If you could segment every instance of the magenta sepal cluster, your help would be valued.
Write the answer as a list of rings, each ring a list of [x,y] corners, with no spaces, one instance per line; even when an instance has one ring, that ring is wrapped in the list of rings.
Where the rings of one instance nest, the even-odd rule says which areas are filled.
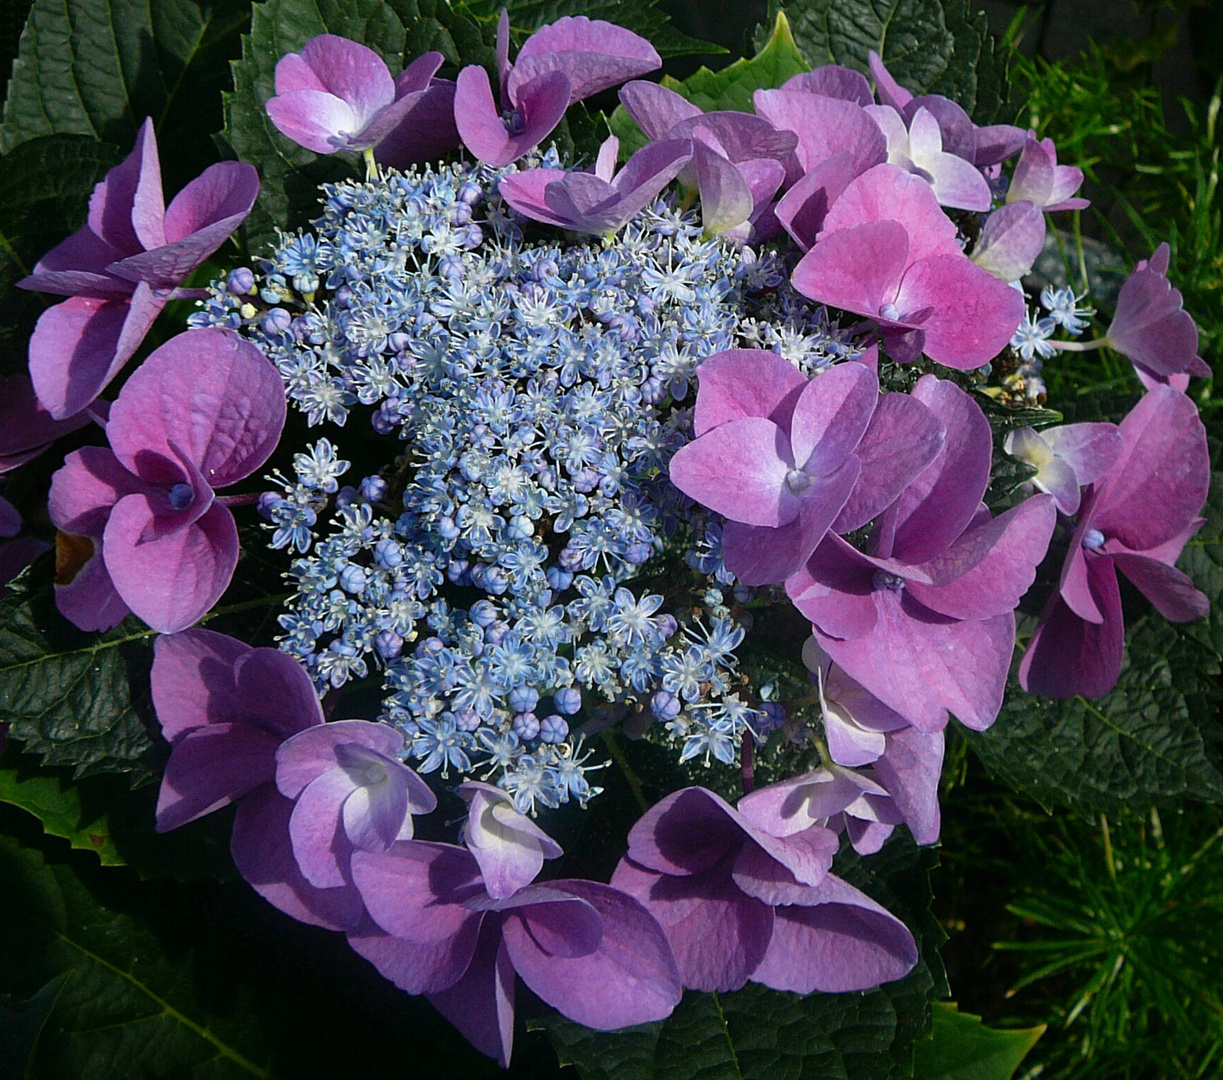
[[[1120,448],[1110,468],[1086,489],[1057,591],[1050,599],[1019,667],[1020,684],[1028,691],[1059,698],[1081,695],[1095,698],[1110,691],[1120,674],[1124,639],[1124,626],[1117,570],[1127,577],[1164,617],[1180,623],[1207,615],[1210,601],[1174,565],[1185,545],[1205,521],[1199,515],[1208,494],[1210,471],[1206,432],[1193,401],[1169,386],[1155,386],[1139,402],[1120,424]]]
[[[1122,285],[1113,319],[1101,342],[1130,359],[1144,385],[1149,388],[1162,384],[1171,384],[1183,391],[1188,383],[1188,376],[1211,376],[1211,369],[1197,354],[1199,337],[1193,318],[1183,310],[1183,295],[1169,284],[1167,277],[1170,258],[1170,245],[1162,242],[1148,260],[1142,260]]]
[[[662,58],[647,40],[620,26],[582,16],[567,16],[539,29],[524,42],[514,63],[509,63],[509,15],[503,10],[498,30],[497,55],[499,94],[495,95],[486,70],[478,65],[466,66],[459,72],[454,102],[456,123],[463,143],[478,160],[495,167],[509,165],[533,149],[554,130],[570,104],[659,68]]]
[[[915,941],[906,926],[869,898],[828,871],[838,847],[837,835],[812,815],[794,828],[793,817],[805,814],[802,804],[774,786],[741,798],[738,811],[706,788],[692,787],[671,794],[646,813],[630,831],[628,852],[612,876],[612,884],[635,897],[653,914],[667,935],[685,987],[716,992],[736,990],[749,981],[800,994],[862,990],[905,976],[918,959]]]
[[[167,207],[164,202],[158,154],[152,121],[145,119],[130,156],[109,172],[92,194],[87,224],[44,256],[29,276],[16,283],[21,287],[70,297],[47,310],[39,319],[29,345],[30,374],[39,400],[54,419],[65,419],[87,408],[131,357],[177,287],[236,231],[251,209],[260,188],[255,168],[245,163],[222,162],[212,166],[181,190]]]
[[[435,159],[460,145],[454,107],[455,83],[434,77],[445,59],[440,52],[428,52],[411,63],[394,79],[381,57],[370,48],[348,39],[328,34],[313,38],[297,53],[289,53],[278,61],[275,72],[275,94],[266,104],[267,115],[282,134],[317,154],[373,150],[376,161],[397,168]]]
[[[584,1025],[605,1030],[664,1018],[680,1000],[681,981],[665,935],[643,905],[616,888],[590,881],[560,880],[532,884],[544,860],[560,855],[560,846],[514,808],[509,795],[487,784],[469,783],[459,789],[471,804],[465,832],[468,848],[413,840],[412,816],[432,812],[437,801],[427,785],[399,759],[406,748],[401,734],[385,724],[356,720],[326,722],[307,673],[277,649],[252,648],[222,634],[194,629],[157,638],[151,682],[156,713],[171,748],[157,807],[157,831],[170,830],[237,800],[231,849],[237,866],[247,882],[276,907],[301,921],[346,933],[351,945],[400,988],[427,996],[477,1048],[507,1065],[511,1053],[515,971],[537,995]]]
[[[777,354],[759,350],[732,350],[712,356],[697,369],[700,387],[694,414],[694,440],[675,453],[670,466],[671,481],[685,494],[728,518],[722,537],[725,566],[747,585],[781,583],[804,564],[831,527],[847,532],[864,525],[891,503],[914,477],[931,462],[945,439],[941,423],[919,402],[905,394],[879,395],[877,375],[863,363],[842,363],[811,380]]]
[[[240,548],[234,518],[215,492],[253,474],[274,451],[286,418],[286,404],[281,376],[257,347],[230,330],[204,329],[182,333],[154,351],[128,380],[110,410],[105,429],[110,448],[86,447],[68,454],[63,467],[53,475],[48,507],[51,520],[62,533],[88,540],[93,553],[71,580],[55,586],[59,610],[83,630],[111,628],[131,611],[160,633],[172,633],[190,626],[215,604],[231,580]]]
[[[919,730],[931,733],[944,727],[949,711],[970,728],[983,729],[992,723],[1000,707],[1014,643],[1014,609],[1031,584],[1048,545],[1057,515],[1050,495],[1037,495],[994,518],[983,505],[992,459],[992,439],[988,421],[967,394],[953,383],[927,375],[918,382],[912,394],[941,421],[948,436],[937,456],[876,520],[865,551],[859,551],[835,533],[827,536],[803,568],[785,582],[794,605],[811,620],[818,643],[841,669]]]

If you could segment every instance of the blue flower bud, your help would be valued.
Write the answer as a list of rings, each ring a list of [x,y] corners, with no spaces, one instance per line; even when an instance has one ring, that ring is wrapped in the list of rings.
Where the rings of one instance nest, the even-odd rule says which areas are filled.
[[[514,717],[511,726],[515,735],[524,740],[530,740],[539,736],[541,725],[539,720],[533,712],[521,712]]]
[[[580,710],[582,703],[581,692],[575,687],[564,687],[553,692],[553,704],[558,713],[569,715],[574,715]]]
[[[395,660],[402,654],[404,642],[401,636],[391,630],[384,630],[378,634],[375,640],[375,647],[380,656],[387,661]]]
[[[358,565],[349,563],[342,571],[339,578],[339,583],[342,589],[351,594],[359,594],[364,590],[367,580],[367,574],[364,568]]]
[[[390,538],[385,538],[377,542],[374,549],[374,557],[377,564],[384,569],[392,570],[403,564],[404,558],[401,546],[394,540]]]
[[[537,704],[539,699],[538,693],[534,688],[524,685],[519,685],[511,690],[508,699],[510,707],[517,713],[527,713],[533,710]]]
[[[564,742],[569,733],[569,725],[563,717],[554,714],[544,718],[540,722],[539,736],[542,742],[550,744],[558,744]]]
[[[664,690],[660,690],[653,695],[650,703],[653,714],[659,721],[668,722],[674,720],[678,715],[681,709],[681,704],[674,694]]]
[[[499,614],[496,605],[486,599],[482,599],[473,604],[469,612],[469,619],[481,628],[487,628],[497,621]]]
[[[374,475],[363,478],[360,487],[360,495],[366,502],[375,503],[381,501],[385,496],[389,488],[387,481],[379,475]]]
[[[227,278],[227,290],[236,295],[248,295],[254,291],[255,283],[255,278],[251,269],[246,267],[239,267],[230,272]]]

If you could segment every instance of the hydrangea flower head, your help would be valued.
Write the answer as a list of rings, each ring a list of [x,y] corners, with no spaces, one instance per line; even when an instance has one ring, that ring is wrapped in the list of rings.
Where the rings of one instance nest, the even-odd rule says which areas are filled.
[[[1174,564],[1184,546],[1205,520],[1197,516],[1206,500],[1210,476],[1206,432],[1192,401],[1171,387],[1157,386],[1144,396],[1120,424],[1121,447],[1107,472],[1096,481],[1084,498],[1057,592],[1052,596],[1020,665],[1019,678],[1024,689],[1054,697],[1101,696],[1113,688],[1120,673],[1124,635],[1123,615],[1116,572],[1120,570],[1167,619],[1183,623],[1206,615],[1209,601]]]
[[[69,296],[68,300],[47,310],[40,318],[30,342],[30,372],[38,398],[55,419],[63,419],[87,408],[133,354],[175,288],[237,229],[251,209],[260,187],[254,167],[238,162],[222,162],[212,166],[181,190],[167,207],[164,203],[158,154],[152,121],[145,119],[131,154],[93,190],[87,224],[43,257],[19,287]]]
[[[1014,641],[1014,608],[1035,577],[1035,568],[1046,551],[1056,515],[1051,496],[1039,495],[993,518],[981,504],[991,471],[992,441],[989,424],[977,405],[955,384],[927,375],[919,381],[912,394],[935,413],[948,433],[939,455],[876,521],[866,554],[830,533],[805,566],[785,583],[797,608],[812,621],[820,645],[847,674],[924,733],[943,728],[949,709],[966,725],[980,730],[991,725],[1000,707]]]
[[[300,733],[286,740],[276,752],[276,784],[281,794],[294,802],[289,831],[295,858],[304,877],[317,888],[334,888],[346,885],[349,860],[354,850],[385,851],[396,841],[413,838],[413,815],[429,814],[436,806],[436,798],[426,784],[398,758],[404,747],[403,735],[390,726],[356,719],[329,723]]]
[[[506,166],[534,148],[556,127],[569,104],[656,69],[662,63],[657,51],[644,38],[613,24],[580,16],[567,16],[539,29],[524,43],[513,66],[508,61],[508,15],[503,11],[498,33],[498,64],[501,86],[501,109],[497,105],[486,70],[472,64],[460,70],[455,97],[455,118],[463,143],[480,161],[493,166]]]
[[[433,78],[444,59],[442,53],[428,52],[409,64],[398,78],[393,78],[381,57],[370,48],[340,36],[326,34],[309,40],[298,53],[285,54],[276,65],[275,94],[265,105],[269,117],[283,135],[319,154],[379,148],[379,159],[396,166],[433,158],[459,145],[453,115],[454,84]]]
[[[481,1051],[507,1066],[512,1049],[515,972],[538,996],[571,1019],[600,1031],[665,1018],[679,1001],[682,987],[668,944],[657,923],[637,900],[610,886],[582,880],[566,879],[523,885],[502,898],[492,895],[481,875],[480,864],[470,851],[452,845],[412,841],[398,843],[383,854],[357,850],[352,859],[353,876],[369,914],[363,925],[349,932],[349,943],[401,989],[424,994]]]
[[[877,319],[886,346],[897,361],[907,363],[923,352],[938,362],[966,371],[988,362],[1007,344],[1024,314],[1023,296],[972,263],[958,248],[953,223],[944,215],[928,182],[894,165],[884,164],[873,167],[849,185],[828,211],[819,240],[797,265],[792,278],[796,289],[812,299]]]
[[[1129,358],[1147,383],[1166,382],[1171,376],[1183,374],[1205,376],[1210,375],[1210,367],[1197,355],[1198,332],[1191,316],[1184,311],[1181,292],[1171,286],[1167,278],[1170,256],[1169,244],[1163,242],[1148,260],[1140,261],[1121,287],[1113,320],[1105,334],[1104,343]]]
[[[818,823],[778,837],[706,789],[695,787],[673,793],[648,811],[629,832],[629,850],[611,878],[614,885],[637,897],[655,916],[668,936],[685,987],[718,992],[738,989],[750,980],[778,989],[800,993],[849,991],[868,988],[904,976],[917,960],[916,946],[906,927],[871,900],[827,871],[838,845],[835,834]]]
[[[111,449],[88,447],[70,454],[52,480],[49,513],[60,532],[89,539],[94,554],[73,580],[56,587],[59,608],[81,628],[96,629],[116,624],[130,609],[160,633],[183,630],[210,609],[230,582],[238,555],[237,530],[230,510],[216,499],[214,491],[249,476],[267,459],[279,439],[286,411],[281,379],[257,348],[228,331],[213,329],[183,333],[155,350],[125,385],[110,412],[107,434]]]

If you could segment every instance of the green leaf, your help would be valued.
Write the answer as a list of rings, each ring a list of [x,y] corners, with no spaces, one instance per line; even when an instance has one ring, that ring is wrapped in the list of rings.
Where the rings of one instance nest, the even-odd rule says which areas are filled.
[[[954,1002],[942,1002],[934,1004],[933,1027],[930,1036],[918,1042],[915,1048],[913,1080],[1010,1080],[1020,1063],[1044,1032],[1045,1025],[1027,1029],[1002,1030],[986,1027],[978,1016],[960,1012]]]
[[[915,93],[941,93],[955,100],[980,123],[991,123],[1002,113],[1007,95],[1007,55],[992,42],[985,13],[971,9],[968,0],[804,0],[786,5],[770,0],[769,19],[783,8],[789,14],[798,48],[814,67],[834,63],[868,72],[868,52],[877,51],[899,83]]]
[[[0,758],[0,801],[23,809],[37,817],[48,835],[67,839],[73,848],[95,852],[103,865],[122,865],[124,861],[114,844],[106,814],[94,807],[88,812],[82,804],[80,789],[64,772],[38,767],[32,759],[18,754],[15,746],[10,746]]]
[[[0,995],[0,1047],[4,1048],[6,1056],[5,1070],[0,1075],[13,1080],[18,1077],[26,1078],[30,1075],[28,1064],[35,1050],[44,1027],[69,976],[61,975],[52,979],[27,1001],[9,1002],[10,995]]]
[[[1025,694],[1016,687],[1011,690],[995,724],[986,733],[967,732],[968,741],[990,771],[1012,787],[1030,795],[1048,808],[1058,804],[1086,814],[1152,806],[1176,806],[1186,800],[1223,801],[1223,777],[1209,739],[1220,695],[1213,677],[1218,670],[1217,655],[1204,647],[1191,633],[1153,612],[1138,620],[1130,633],[1117,687],[1102,698],[1090,700],[1079,697],[1062,701]]]
[[[752,95],[756,89],[776,88],[793,76],[811,69],[797,49],[786,15],[779,10],[774,21],[773,32],[751,59],[743,58],[716,72],[703,66],[682,82],[665,76],[662,84],[685,97],[705,111],[732,110],[754,113]],[[612,131],[621,141],[620,156],[625,159],[648,141],[623,106],[617,106],[609,122]]]
[[[231,1000],[226,1014],[212,1013],[203,1002],[219,997],[214,987],[206,999],[195,977],[193,959],[169,955],[148,925],[135,916],[109,909],[69,864],[48,865],[39,852],[21,848],[11,840],[0,838],[0,909],[10,930],[0,941],[0,990],[25,994],[57,977],[65,978],[34,1052],[30,1075],[72,1077],[76,1080],[124,1080],[139,1076],[189,1076],[196,1080],[231,1080],[269,1075],[257,1062],[264,1051],[247,1018],[249,1011]],[[100,885],[116,884],[113,877]],[[223,996],[234,999],[232,988]]]
[[[0,599],[0,719],[10,720],[9,737],[25,743],[28,750],[42,755],[48,765],[73,765],[77,777],[102,772],[129,772],[136,783],[153,777],[148,755],[152,745],[142,715],[147,694],[147,671],[151,662],[150,631],[132,617],[103,634],[85,634],[72,627],[56,610],[51,583],[32,572],[13,586],[10,595]]]
[[[847,850],[838,857],[835,872],[907,920],[922,948],[922,961],[907,977],[865,993],[800,995],[775,991],[753,983],[731,994],[687,993],[669,1019],[612,1033],[595,1032],[556,1015],[543,1021],[562,1064],[574,1064],[583,1080],[877,1080],[912,1075],[913,1046],[929,1027],[929,1002],[946,991],[935,948],[944,938],[928,910],[930,895],[927,873],[937,859],[930,849],[918,849],[907,836],[896,836],[879,855],[863,860]]]
[[[86,135],[128,148],[144,118],[152,116],[161,142],[175,147],[174,164],[187,171],[170,177],[178,187],[216,157],[207,137],[220,125],[218,91],[227,84],[227,62],[236,52],[248,5],[242,0],[34,0],[9,85],[0,137],[0,149],[6,152],[29,139],[55,134]]]

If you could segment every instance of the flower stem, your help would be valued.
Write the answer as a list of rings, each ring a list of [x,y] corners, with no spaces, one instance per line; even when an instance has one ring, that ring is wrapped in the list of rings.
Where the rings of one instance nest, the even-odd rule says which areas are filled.
[[[635,799],[645,814],[650,808],[650,804],[644,793],[641,781],[629,762],[626,755],[613,734],[609,729],[600,733],[603,740],[616,764],[622,772]]]
[[[1063,351],[1090,351],[1099,349],[1107,345],[1107,336],[1087,342],[1050,340],[1046,343]]]
[[[240,494],[216,496],[214,501],[220,504],[229,507],[252,505],[257,504],[261,497],[261,493],[248,493],[244,494]]]
[[[750,794],[754,789],[753,750],[753,741],[750,731],[744,735],[741,741],[741,782],[744,794]]]

